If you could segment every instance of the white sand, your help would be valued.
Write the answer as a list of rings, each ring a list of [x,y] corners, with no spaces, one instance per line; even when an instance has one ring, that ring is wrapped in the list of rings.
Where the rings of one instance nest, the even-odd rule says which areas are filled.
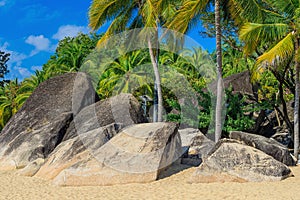
[[[294,200],[300,199],[300,166],[291,168],[295,176],[278,182],[244,183],[229,183],[191,184],[187,183],[191,175],[195,170],[195,168],[189,168],[173,175],[148,184],[133,184],[98,187],[60,187],[52,185],[51,183],[40,179],[28,177],[15,176],[14,172],[0,172],[0,199],[27,199],[32,200],[36,199],[40,200],[45,199],[116,199],[199,199],[203,200],[208,199],[214,200],[223,199],[233,200],[237,199],[266,200]]]

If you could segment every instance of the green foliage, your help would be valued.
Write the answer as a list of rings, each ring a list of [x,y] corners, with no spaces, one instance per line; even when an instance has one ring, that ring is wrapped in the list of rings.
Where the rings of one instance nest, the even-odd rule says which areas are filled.
[[[47,75],[46,79],[47,79],[56,75],[62,74],[68,72],[75,72],[79,70],[86,58],[95,48],[97,42],[101,36],[96,34],[90,35],[81,33],[74,37],[67,37],[61,40],[59,43],[55,53],[48,61],[43,67],[43,71],[45,71]]]
[[[24,102],[22,99],[22,94],[19,89],[20,85],[17,79],[14,80],[9,82],[10,83],[5,83],[3,87],[0,87],[0,128],[1,130],[8,121],[21,107]]]
[[[107,66],[104,71],[100,76],[99,85],[98,83],[97,91],[101,99],[102,98],[106,98],[110,97],[114,93],[118,94],[119,93],[134,93],[138,88],[143,87],[148,93],[152,93],[152,90],[147,83],[146,76],[147,78],[147,69],[143,70],[144,69],[143,65],[149,61],[149,58],[146,50],[139,50],[135,51],[129,52],[128,53],[120,56],[114,61]]]
[[[226,117],[224,125],[223,131],[226,135],[230,131],[234,130],[245,131],[250,130],[253,126],[255,122],[250,114],[255,110],[257,105],[251,104],[246,104],[246,96],[243,97],[239,94],[234,94],[231,90],[227,90],[226,93],[228,101],[227,100]],[[213,111],[211,105],[211,98],[210,94],[205,92],[200,92],[198,98],[198,102],[201,109],[197,116],[198,121],[195,125],[195,121],[189,118],[183,118],[180,113],[181,113],[181,108],[179,103],[174,99],[167,99],[166,101],[169,106],[173,109],[179,113],[169,113],[166,120],[184,124],[189,126],[196,127],[200,129],[207,130],[211,122],[211,112]],[[191,104],[188,109],[187,108],[188,112],[192,112],[196,109]]]
[[[210,123],[211,119],[209,109],[203,109],[199,112],[201,113],[196,113],[197,109],[195,109],[195,105],[188,103],[183,104],[181,105],[174,99],[167,99],[166,102],[169,107],[172,108],[172,112],[167,114],[167,121],[170,121],[182,124],[182,125],[202,129],[204,129],[208,127]],[[184,110],[184,112],[185,116],[182,116],[182,110]]]
[[[274,105],[280,103],[277,98],[278,88],[278,80],[269,72],[262,73],[261,68],[273,67],[278,71],[295,64],[289,60],[294,56],[293,31],[296,26],[298,35],[299,24],[298,19],[299,11],[290,5],[292,1],[262,1],[231,0],[222,2],[223,45],[223,77],[249,70],[253,73],[258,71],[260,76],[259,105],[248,104],[245,97],[235,94],[230,90],[226,92],[228,101],[225,122],[223,130],[226,134],[229,130],[248,130],[253,126],[254,122],[250,114],[256,109],[272,109]],[[89,11],[90,27],[95,30],[102,26],[107,20],[112,21],[103,37],[96,35],[80,34],[74,38],[68,37],[60,41],[55,53],[44,65],[42,69],[20,83],[16,80],[9,83],[4,81],[4,75],[8,72],[6,63],[9,58],[9,54],[0,51],[0,79],[3,79],[0,91],[0,128],[4,126],[12,115],[17,111],[40,83],[54,76],[64,73],[78,71],[84,62],[86,57],[95,49],[96,45],[104,41],[111,35],[126,29],[145,26],[165,26],[186,33],[200,18],[206,30],[205,34],[210,37],[215,37],[214,15],[210,6],[212,1],[202,0],[165,1],[161,0],[137,1],[117,1],[93,0]],[[164,106],[167,112],[167,120],[176,122],[202,129],[208,129],[214,109],[211,104],[211,94],[203,91],[207,84],[211,82],[209,78],[201,75],[202,72],[207,73],[207,54],[201,49],[191,49],[183,50],[177,54],[160,50],[159,64],[170,67],[160,69],[165,73],[161,80]],[[122,55],[109,64],[102,74],[96,74],[100,76],[100,80],[97,84],[97,92],[101,98],[108,98],[116,93],[125,92],[131,92],[137,97],[143,94],[147,94],[153,98],[153,83],[146,81],[152,77],[145,78],[146,70],[141,70],[140,66],[151,62],[147,49],[130,52]],[[180,97],[191,93],[196,94],[196,100],[187,100],[182,103]],[[244,57],[242,44],[246,46],[244,52],[253,56],[249,58]],[[240,37],[244,43],[238,42],[237,32],[241,26]],[[289,92],[284,97],[287,101],[293,97]],[[181,87],[186,81],[191,88]],[[256,57],[259,57],[258,65],[254,65]],[[88,64],[95,64],[91,58]],[[182,110],[189,115],[182,116]],[[106,53],[111,54],[109,47]],[[201,109],[198,114],[196,108]],[[174,91],[178,92],[177,97]]]
[[[255,123],[250,114],[252,112],[256,109],[252,102],[252,104],[246,103],[247,96],[242,96],[239,94],[233,94],[231,90],[229,89],[230,90],[226,90],[227,99],[226,118],[223,130],[226,134],[230,131],[237,130],[242,131],[246,131],[251,129]]]
[[[222,57],[223,63],[222,69],[223,77],[225,78],[228,76],[238,73],[243,72],[247,70],[251,71],[254,65],[255,61],[255,60],[250,58],[246,58],[243,53],[238,49],[233,48],[228,44],[224,44],[222,49],[223,49]],[[239,47],[241,46],[239,45],[234,45]]]
[[[57,48],[55,53],[47,62],[43,67],[41,71],[37,70],[33,76],[26,78],[19,84],[18,80],[8,81],[4,79],[4,75],[8,72],[6,63],[9,59],[9,54],[0,51],[0,79],[3,79],[0,82],[0,129],[2,129],[8,121],[22,106],[39,84],[48,79],[52,77],[63,73],[70,72],[74,72],[78,71],[85,59],[96,46],[96,44],[99,39],[100,35],[93,34],[91,35],[81,33],[77,36],[72,38],[71,37],[67,37],[60,41]]]

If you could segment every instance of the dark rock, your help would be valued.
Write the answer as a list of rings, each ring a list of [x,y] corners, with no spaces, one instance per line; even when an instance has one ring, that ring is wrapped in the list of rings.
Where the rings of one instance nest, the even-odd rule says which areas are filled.
[[[255,91],[255,89],[251,83],[250,71],[245,71],[244,72],[238,73],[227,77],[223,79],[224,87],[227,88],[232,87],[232,91],[235,93],[253,95]]]
[[[180,163],[184,165],[192,166],[196,167],[200,165],[202,163],[202,159],[198,157],[183,157],[182,159],[181,157],[181,161]]]
[[[133,95],[123,93],[116,96],[97,102],[96,103],[86,107],[78,114],[70,125],[64,138],[64,141],[77,136],[77,133],[84,133],[88,131],[102,127],[114,123],[121,124],[125,127],[133,124],[146,122],[147,120],[144,118],[140,103],[138,101]]]
[[[242,144],[238,141],[234,140],[223,139],[218,142],[215,147],[211,152],[208,158],[204,160],[202,164],[198,167],[192,177],[191,182],[230,182],[232,181],[239,182],[252,181],[250,182],[271,181],[277,181],[282,180],[292,175],[291,170],[287,166],[261,151],[252,147]]]
[[[37,159],[45,159],[55,148],[62,140],[69,125],[73,118],[74,114],[76,114],[85,106],[94,103],[97,97],[90,80],[86,74],[82,73],[70,73],[52,78],[40,84],[38,87],[27,100],[19,111],[14,115],[1,132],[0,137],[0,163],[2,169],[7,169],[22,168]],[[78,96],[77,99],[77,108],[74,112],[72,102],[72,96],[74,95],[74,88],[80,88],[80,91],[75,91]],[[82,97],[78,94],[83,94],[87,96]]]
[[[261,110],[258,116],[255,120],[255,125],[253,129],[254,130],[249,130],[249,132],[264,136],[270,138],[274,135],[276,134],[289,133],[289,134],[293,139],[293,134],[291,130],[291,126],[290,129],[286,122],[283,118],[282,115],[284,114],[282,105],[276,110]],[[287,116],[292,126],[293,123],[294,115],[294,106],[292,101],[290,102],[286,102]],[[282,145],[283,144],[290,147],[291,148],[293,148],[293,143],[290,141],[283,141]]]
[[[223,79],[223,84],[225,89],[227,89],[231,88],[233,93],[235,94],[239,93],[237,94],[247,95],[253,99],[255,99],[256,98],[257,88],[252,85],[251,82],[251,78],[250,73],[249,71],[245,71],[240,73],[234,74]],[[217,82],[213,82],[210,86],[210,88],[214,91],[216,91],[217,86]]]
[[[179,158],[181,151],[181,141],[175,124],[171,123],[148,123],[129,126],[125,128],[108,142],[98,149],[95,149],[91,156],[83,157],[71,166],[63,170],[53,180],[55,184],[71,186],[98,185],[107,185],[140,182],[144,183],[156,180],[160,173]]]
[[[292,147],[292,139],[290,134],[288,130],[287,129],[285,130],[280,130],[270,137],[275,140],[281,144],[282,144],[286,147],[288,147],[286,148]]]
[[[255,120],[255,125],[253,129],[254,130],[249,130],[249,132],[264,136],[265,137],[269,138],[276,134],[277,128],[279,127],[279,123],[281,123],[281,125],[283,125],[283,121],[279,115],[276,111],[267,110],[261,110],[258,115],[258,116]]]
[[[268,138],[258,135],[237,131],[234,131],[230,132],[229,137],[232,139],[238,140],[242,142],[247,145],[251,146],[260,150],[271,156],[277,160],[289,166],[295,166],[296,162],[292,155],[290,153],[287,147],[272,139]]]

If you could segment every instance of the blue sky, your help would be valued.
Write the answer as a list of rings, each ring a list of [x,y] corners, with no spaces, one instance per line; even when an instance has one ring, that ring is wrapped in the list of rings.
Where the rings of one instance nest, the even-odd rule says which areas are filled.
[[[37,69],[41,69],[43,64],[46,63],[49,58],[54,52],[59,40],[60,40],[67,36],[75,36],[78,32],[89,33],[87,12],[91,2],[91,0],[36,0],[0,0],[0,16],[1,20],[0,39],[0,50],[7,52],[11,54],[8,64],[10,72],[7,76],[8,79],[18,78],[20,80],[30,76]],[[205,48],[211,51],[214,47],[215,43],[213,39],[201,38],[198,33],[199,27],[191,31],[188,35],[197,41]]]

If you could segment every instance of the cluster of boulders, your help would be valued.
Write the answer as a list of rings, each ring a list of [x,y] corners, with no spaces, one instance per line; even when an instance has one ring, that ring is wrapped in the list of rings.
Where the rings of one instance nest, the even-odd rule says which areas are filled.
[[[219,182],[236,181],[240,182],[253,181],[270,181],[281,180],[293,175],[289,167],[290,166],[296,166],[296,160],[289,152],[288,148],[273,139],[254,134],[237,131],[230,132],[229,138],[223,139],[216,143],[216,144],[198,130],[194,129],[179,130],[181,136],[183,148],[185,153],[182,156],[181,163],[194,166],[198,166],[190,182],[200,182],[204,183],[211,182]]]
[[[165,122],[155,123],[146,123],[140,104],[131,94],[122,94],[100,101],[88,76],[83,73],[70,73],[55,77],[44,82],[36,89],[23,106],[12,118],[0,133],[0,170],[15,170],[18,175],[34,176],[50,180],[59,185],[81,186],[86,185],[105,185],[156,181],[162,172],[174,163],[194,166],[198,166],[191,182],[234,181],[270,181],[283,179],[291,175],[291,171],[287,165],[295,165],[295,161],[286,148],[274,140],[251,134],[239,132],[232,132],[229,139],[223,139],[216,144],[198,130],[189,128],[178,130],[178,124]]]
[[[33,93],[20,110],[11,119],[0,134],[0,170],[11,170],[18,169],[17,173],[21,175],[41,177],[55,182],[60,185],[106,185],[118,183],[145,182],[156,180],[161,170],[167,167],[173,162],[179,158],[181,151],[181,144],[177,125],[173,123],[146,123],[140,104],[131,94],[121,94],[106,100],[99,101],[96,93],[88,76],[83,73],[72,73],[55,77],[42,83]]]

